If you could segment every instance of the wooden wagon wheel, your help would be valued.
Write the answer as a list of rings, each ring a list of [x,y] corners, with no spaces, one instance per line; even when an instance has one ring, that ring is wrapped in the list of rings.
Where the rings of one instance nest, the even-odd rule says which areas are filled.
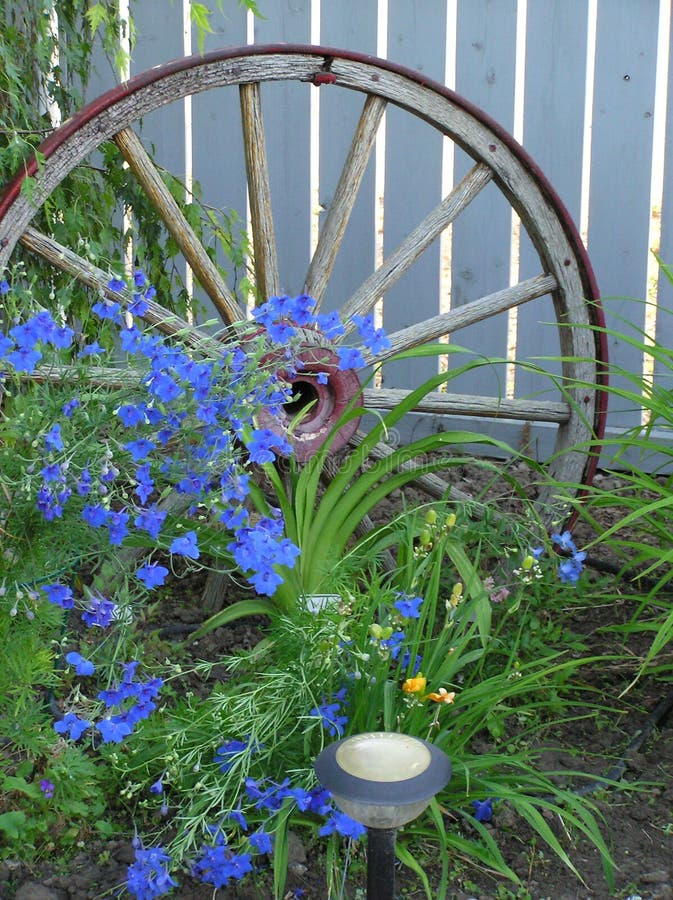
[[[106,295],[108,275],[73,250],[31,227],[31,220],[63,179],[106,141],[113,140],[225,323],[245,317],[241,306],[192,230],[134,129],[142,117],[167,104],[204,91],[227,88],[239,91],[251,217],[256,285],[262,298],[289,288],[278,268],[262,105],[266,82],[301,82],[307,91],[347,89],[364,95],[361,114],[303,283],[293,286],[293,294],[303,290],[321,302],[333,276],[335,263],[385,109],[393,106],[419,118],[468,154],[473,164],[467,173],[350,296],[341,298],[342,319],[372,311],[378,299],[385,296],[424,251],[486,189],[499,191],[518,215],[540,262],[534,276],[416,323],[410,314],[408,325],[389,335],[393,346],[384,356],[441,338],[507,310],[550,296],[558,325],[558,355],[566,358],[559,379],[599,386],[607,351],[591,326],[602,322],[596,286],[582,243],[560,200],[527,154],[500,126],[457,94],[408,69],[360,54],[313,46],[250,46],[180,59],[152,69],[107,92],[53,132],[39,149],[39,164],[33,159],[7,187],[0,201],[0,270],[9,263],[16,243]],[[555,451],[588,442],[602,433],[604,413],[600,390],[568,391],[545,401],[436,392],[427,396],[419,411],[439,415],[506,419],[555,428]],[[299,457],[307,457],[325,438],[335,419],[335,396],[345,402],[360,385],[338,373],[319,391],[311,419],[295,440]],[[589,482],[596,464],[592,454],[572,451],[554,458],[552,477],[568,482]],[[407,391],[386,385],[365,390],[365,405],[381,410],[395,408]],[[145,318],[164,331],[176,330],[175,318],[154,303]],[[422,481],[431,493],[441,494],[447,485],[429,476]],[[550,494],[539,498],[542,514],[554,515]],[[30,193],[20,190],[27,175],[35,178]],[[182,330],[198,339],[198,329],[177,323]]]

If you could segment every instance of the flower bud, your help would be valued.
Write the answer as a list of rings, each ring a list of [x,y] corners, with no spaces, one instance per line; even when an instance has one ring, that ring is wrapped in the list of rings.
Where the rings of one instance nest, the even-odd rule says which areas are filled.
[[[432,526],[436,524],[438,516],[436,510],[430,508],[425,515],[425,520],[426,524]]]

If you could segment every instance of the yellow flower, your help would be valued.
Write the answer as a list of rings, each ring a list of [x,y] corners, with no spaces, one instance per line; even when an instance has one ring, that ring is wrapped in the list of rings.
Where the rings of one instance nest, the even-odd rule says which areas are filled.
[[[456,694],[455,692],[448,692],[445,688],[441,687],[437,692],[433,692],[428,694],[425,699],[429,699],[439,703],[453,704]]]
[[[421,693],[426,690],[427,680],[420,672],[417,676],[406,679],[402,686],[403,693],[411,694]]]

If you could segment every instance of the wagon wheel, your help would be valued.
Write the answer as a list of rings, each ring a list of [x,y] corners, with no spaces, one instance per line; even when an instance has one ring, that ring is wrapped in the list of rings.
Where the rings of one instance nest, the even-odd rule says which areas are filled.
[[[292,286],[322,301],[328,288],[338,296],[333,277],[335,263],[385,109],[396,107],[450,139],[472,159],[468,172],[349,297],[340,297],[342,320],[369,313],[382,297],[384,327],[386,295],[433,241],[455,222],[484,190],[498,190],[519,217],[540,262],[535,275],[416,322],[388,334],[393,346],[379,358],[451,335],[460,329],[545,297],[550,298],[558,325],[558,355],[566,358],[557,382],[595,384],[596,390],[560,391],[552,400],[435,392],[427,396],[418,410],[429,414],[510,420],[554,430],[554,451],[590,442],[602,433],[604,410],[599,389],[607,351],[591,326],[602,322],[595,283],[584,248],[561,202],[530,158],[506,132],[462,97],[406,68],[358,54],[313,46],[250,46],[177,60],[152,69],[103,95],[59,128],[40,147],[40,165],[34,159],[7,187],[0,201],[0,271],[8,264],[16,243],[95,290],[110,295],[107,274],[76,252],[33,228],[30,222],[61,181],[107,141],[113,140],[224,322],[241,321],[245,312],[195,234],[137,134],[139,120],[156,109],[202,91],[227,88],[239,92],[253,240],[255,280],[261,298],[288,288],[278,267],[262,105],[266,82],[303,82],[306,91],[347,89],[364,95],[359,119],[303,283]],[[315,405],[293,441],[299,458],[307,458],[326,438],[342,405],[360,388],[357,380],[335,372],[326,386],[310,384]],[[564,482],[589,483],[595,464],[593,453],[571,452],[555,455],[549,475]],[[153,303],[145,319],[165,332],[180,330],[196,342],[201,337],[198,327],[189,326]],[[393,387],[386,385],[364,390],[365,406],[380,410],[393,409],[409,391]],[[430,476],[419,479],[429,493],[439,496],[448,488],[442,480]],[[557,515],[550,492],[539,497],[540,511],[548,520]],[[27,175],[35,177],[30,193],[20,191]],[[305,386],[298,377],[297,397]]]

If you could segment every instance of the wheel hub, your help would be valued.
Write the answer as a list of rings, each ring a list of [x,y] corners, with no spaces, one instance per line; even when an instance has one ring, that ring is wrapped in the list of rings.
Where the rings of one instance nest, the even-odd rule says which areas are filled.
[[[331,348],[303,345],[295,357],[295,371],[291,373],[281,368],[277,375],[291,386],[292,396],[276,416],[264,409],[258,416],[260,427],[268,427],[284,436],[293,448],[296,459],[300,462],[306,462],[325,444],[344,412],[361,390],[361,384],[355,371],[339,369],[339,358]],[[344,424],[333,437],[329,450],[333,452],[343,447],[356,432],[361,417],[356,417]],[[270,362],[279,357],[280,353],[267,357],[266,362]]]

